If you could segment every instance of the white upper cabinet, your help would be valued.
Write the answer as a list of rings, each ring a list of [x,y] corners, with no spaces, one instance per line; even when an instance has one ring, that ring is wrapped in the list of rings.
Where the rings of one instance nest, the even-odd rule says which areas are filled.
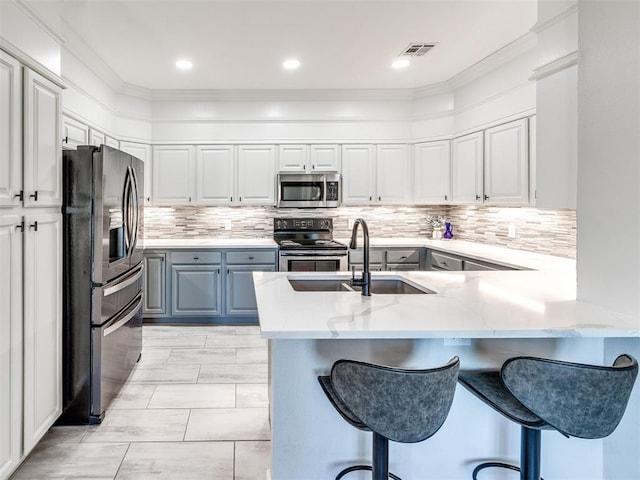
[[[445,204],[451,201],[450,184],[451,142],[447,140],[445,141],[440,141],[416,144],[414,148],[414,202],[418,204]]]
[[[486,203],[495,204],[529,204],[529,198],[528,151],[529,147],[528,138],[528,119],[524,119],[497,126],[486,130],[484,142],[485,148],[484,173],[484,199]]]
[[[340,159],[340,149],[339,145],[334,144],[332,145],[309,145],[309,156],[310,172],[335,172],[339,171]]]
[[[195,151],[194,146],[166,146],[153,146],[153,169],[152,204],[157,205],[183,205],[192,203],[192,180]]]
[[[152,192],[152,150],[150,145],[131,142],[120,142],[120,148],[121,150],[139,159],[144,162],[144,183],[145,205],[151,204]]]
[[[375,199],[380,203],[391,204],[399,204],[406,203],[411,197],[411,189],[408,178],[409,154],[409,150],[407,145],[378,145],[376,149],[376,157],[377,171]]]
[[[53,214],[25,215],[24,240],[24,439],[24,449],[28,453],[49,429],[62,412],[62,215],[58,213]]]
[[[0,207],[12,206],[19,206],[22,188],[22,71],[19,62],[0,50],[0,110]]]
[[[242,145],[238,147],[238,203],[241,205],[275,205],[275,186],[276,150],[274,145]]]
[[[105,139],[105,144],[110,147],[117,149],[120,149],[120,142],[112,137],[106,136]]]
[[[102,143],[93,143],[93,139],[90,136],[90,130],[88,126],[76,120],[65,115],[62,115],[62,148],[75,150],[79,145],[99,145],[104,142],[104,135],[97,132],[100,137],[96,138],[96,142],[102,140]]]
[[[279,171],[290,173],[310,173],[337,172],[339,169],[339,160],[340,150],[339,145],[279,145]]]
[[[105,134],[102,133],[94,129],[89,129],[89,142],[88,144],[95,146],[99,146],[106,143],[105,142],[106,138]]]
[[[196,179],[195,200],[197,204],[206,205],[226,205],[233,204],[236,196],[235,192],[234,159],[234,147],[229,145],[217,145],[213,146],[198,146],[196,152]]]
[[[309,161],[308,154],[308,145],[279,145],[279,153],[278,160],[280,172],[301,173],[307,173]]]
[[[61,138],[61,89],[37,73],[25,68],[24,75],[24,205],[42,207],[62,205],[62,161]]]
[[[452,158],[452,171],[451,194],[452,202],[456,203],[475,204],[481,204],[483,199],[483,132],[478,132],[454,139],[452,146],[453,153]]]
[[[356,205],[368,205],[374,203],[375,193],[375,180],[376,176],[375,163],[375,148],[371,145],[343,145],[342,150],[342,203],[347,205],[351,204]]]

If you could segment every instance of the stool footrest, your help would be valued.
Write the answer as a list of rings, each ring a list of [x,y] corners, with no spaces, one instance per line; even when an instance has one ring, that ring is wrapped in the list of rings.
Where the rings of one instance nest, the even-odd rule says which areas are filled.
[[[516,466],[500,462],[487,462],[477,465],[474,469],[472,475],[472,480],[478,480],[477,475],[480,471],[486,468],[495,467],[504,468],[520,472],[520,468]],[[542,477],[540,480],[544,480]]]
[[[339,472],[335,479],[335,480],[339,480],[349,473],[355,471],[362,471],[360,470],[372,471],[372,466],[364,465],[358,465],[352,466],[346,468]],[[401,480],[399,477],[392,473],[389,473],[389,478],[396,480]]]

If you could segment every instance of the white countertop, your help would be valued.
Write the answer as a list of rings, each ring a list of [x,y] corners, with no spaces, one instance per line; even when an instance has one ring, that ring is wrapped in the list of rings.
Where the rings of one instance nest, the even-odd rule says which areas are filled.
[[[301,338],[526,338],[582,336],[589,337],[640,337],[640,319],[615,312],[576,300],[575,260],[459,241],[443,241],[419,239],[374,239],[371,246],[399,247],[424,246],[483,260],[539,270],[443,272],[372,272],[374,277],[398,276],[438,293],[422,295],[374,295],[365,298],[359,292],[295,292],[288,281],[289,277],[309,278],[310,274],[286,272],[254,272],[254,277],[262,337],[276,339]],[[348,279],[350,274],[316,273],[311,276],[342,277]]]
[[[270,238],[262,239],[237,239],[231,238],[227,239],[200,237],[195,238],[165,239],[145,239],[143,243],[145,249],[180,249],[205,248],[277,248],[277,244]]]

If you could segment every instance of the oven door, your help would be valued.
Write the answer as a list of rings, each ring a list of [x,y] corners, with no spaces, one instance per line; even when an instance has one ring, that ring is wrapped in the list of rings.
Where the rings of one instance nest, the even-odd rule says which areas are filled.
[[[300,272],[330,272],[347,271],[348,267],[348,257],[346,252],[322,252],[322,253],[310,251],[280,251],[279,256],[279,271]]]

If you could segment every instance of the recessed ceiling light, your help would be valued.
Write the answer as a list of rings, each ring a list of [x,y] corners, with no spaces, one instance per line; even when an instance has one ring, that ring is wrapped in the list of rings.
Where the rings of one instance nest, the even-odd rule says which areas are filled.
[[[192,69],[193,65],[192,62],[186,59],[180,59],[176,61],[175,65],[177,69],[182,70],[188,70]]]
[[[403,58],[399,58],[394,61],[391,66],[395,69],[400,69],[408,67],[410,63],[409,59]]]
[[[295,70],[299,68],[301,64],[299,60],[295,59],[288,59],[283,62],[283,68],[287,70]]]

